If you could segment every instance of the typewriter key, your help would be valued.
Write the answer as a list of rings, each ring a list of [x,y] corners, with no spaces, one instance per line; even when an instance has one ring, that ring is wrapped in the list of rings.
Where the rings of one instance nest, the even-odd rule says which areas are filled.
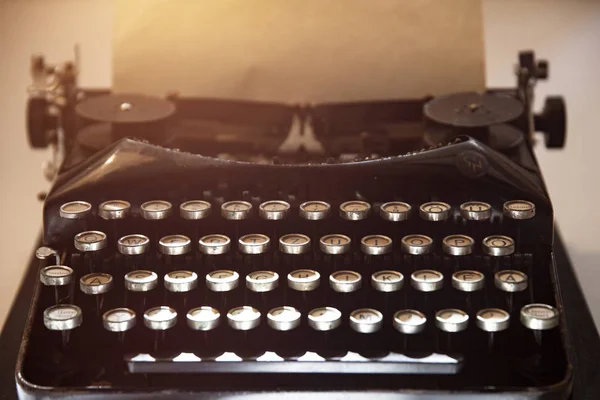
[[[495,308],[486,308],[488,309],[483,309],[477,312],[476,319],[476,325],[484,331],[489,332],[497,332],[505,330],[509,327],[510,321],[510,317],[509,313],[501,309]]]
[[[340,205],[340,217],[346,220],[354,221],[361,220],[367,218],[370,212],[371,206],[368,202],[354,200],[345,202]]]
[[[520,315],[520,321],[526,328],[534,330],[547,330],[555,328],[559,325],[559,311],[550,305],[537,303],[535,304],[528,304],[521,308]]]
[[[475,241],[471,237],[464,235],[457,234],[453,234],[445,237],[442,242],[442,247],[444,252],[449,255],[456,256],[461,256],[468,255],[472,253]]]
[[[236,330],[247,331],[255,328],[259,326],[260,322],[261,314],[258,310],[250,306],[239,306],[241,307],[236,307],[230,310],[227,315],[228,323],[230,327]]]
[[[59,210],[59,214],[61,218],[70,219],[82,219],[89,215],[91,212],[92,207],[90,203],[83,201],[72,201],[62,205]]]
[[[436,325],[440,330],[451,333],[464,331],[467,327],[469,318],[468,314],[461,310],[457,309],[445,309],[438,311],[435,315]]]
[[[310,311],[308,315],[308,325],[315,330],[320,331],[330,331],[340,326],[342,314],[338,309],[331,307],[320,307]]]
[[[365,254],[370,255],[381,255],[386,254],[390,252],[392,248],[392,241],[389,237],[382,235],[369,235],[361,238],[361,249]]]
[[[42,246],[42,247],[37,248],[35,254],[37,259],[44,260],[50,257],[55,257],[55,265],[59,265],[60,263],[60,257],[57,251],[51,248],[46,246]]]
[[[259,207],[259,214],[263,219],[272,220],[281,220],[285,218],[289,214],[290,208],[290,204],[284,201],[274,200],[262,202]]]
[[[281,236],[279,240],[279,250],[284,253],[289,254],[304,254],[310,250],[311,242],[310,238],[308,236],[301,234],[292,233]]]
[[[127,217],[130,211],[131,206],[129,202],[122,200],[112,200],[101,203],[98,210],[98,215],[102,218],[106,220],[111,220],[122,219]]]
[[[433,239],[427,236],[418,234],[413,234],[405,236],[401,239],[401,249],[405,252],[412,255],[422,255],[429,254],[433,247]]]
[[[362,333],[373,333],[378,331],[382,328],[383,324],[383,317],[382,313],[374,309],[368,308],[361,308],[363,309],[358,309],[351,312],[349,317],[350,327],[357,332]]]
[[[217,255],[226,253],[229,251],[231,242],[228,236],[217,234],[211,234],[202,237],[199,241],[199,249],[203,254],[210,255]]]
[[[327,218],[330,214],[331,208],[330,204],[322,201],[308,201],[301,204],[299,208],[299,213],[301,218],[308,220],[322,220]]]
[[[191,271],[181,270],[168,272],[164,277],[164,284],[165,288],[171,292],[188,292],[196,288],[198,283],[198,277],[196,273]]]
[[[514,270],[503,270],[496,273],[494,279],[496,287],[501,290],[509,293],[516,292],[520,292],[525,290],[528,286],[528,278],[526,274],[522,272]]]
[[[267,322],[270,327],[276,330],[281,331],[288,331],[293,329],[299,326],[301,321],[301,313],[296,308],[289,306],[282,306],[271,309],[268,313],[267,316]]]
[[[220,314],[218,310],[212,307],[208,306],[202,306],[189,310],[186,316],[187,320],[187,324],[192,330],[203,331],[207,331],[211,330],[215,328],[219,325],[220,319]]]
[[[456,289],[465,292],[472,292],[480,290],[484,288],[485,280],[484,275],[480,272],[473,270],[464,270],[453,273],[452,278],[452,286]]]
[[[248,218],[251,216],[252,208],[252,204],[248,202],[244,201],[231,201],[221,204],[221,214],[223,218],[230,220],[243,220]]]
[[[371,277],[371,284],[374,289],[381,292],[394,292],[399,290],[403,288],[404,283],[404,279],[403,275],[399,272],[391,270],[384,270],[373,273]]]
[[[326,254],[334,255],[337,254],[343,254],[349,251],[351,247],[351,240],[348,236],[340,234],[330,234],[324,236],[320,238],[319,244],[320,250]]]
[[[77,305],[63,304],[61,305],[55,305],[48,308],[44,311],[43,318],[45,327],[50,330],[60,331],[71,330],[81,325],[82,321],[82,311]]]
[[[260,254],[264,253],[268,251],[270,247],[270,239],[268,236],[260,234],[249,234],[241,237],[238,242],[238,246],[240,251],[245,254]]]
[[[187,236],[181,235],[167,235],[169,236],[162,237],[159,241],[159,250],[161,254],[168,255],[182,255],[186,254],[190,251],[191,247],[191,240]]]
[[[342,293],[348,293],[356,291],[362,287],[362,276],[358,272],[345,270],[343,271],[337,271],[331,274],[329,278],[330,286],[334,291]]]
[[[422,332],[425,328],[426,323],[427,319],[424,314],[416,310],[408,309],[404,309],[396,312],[393,317],[393,325],[396,330],[402,333],[407,334],[416,334]]]
[[[468,201],[460,205],[460,216],[466,220],[477,221],[481,221],[490,219],[492,214],[492,208],[490,204],[484,202],[476,201]]]
[[[121,254],[126,255],[139,255],[143,254],[148,250],[150,242],[148,237],[140,234],[133,234],[124,236],[119,239],[117,244],[118,250]]]
[[[288,283],[288,287],[294,290],[303,292],[310,291],[317,289],[320,285],[320,275],[317,271],[306,269],[299,269],[301,270],[296,270],[288,274],[287,279]]]
[[[268,292],[273,290],[278,287],[279,283],[278,280],[279,276],[276,272],[270,271],[255,271],[250,273],[246,277],[246,287],[250,290],[254,292]]]
[[[172,210],[172,206],[170,202],[165,201],[161,200],[154,200],[143,203],[140,208],[142,217],[147,220],[162,220],[168,218],[171,214]]]
[[[125,287],[130,291],[135,292],[147,292],[152,290],[156,288],[158,284],[158,277],[156,273],[151,271],[145,270],[138,270],[127,273],[124,278]]]
[[[394,201],[385,203],[380,207],[380,216],[385,220],[397,222],[407,220],[410,216],[412,207],[407,203]]]
[[[517,220],[523,220],[532,218],[535,216],[536,210],[535,204],[531,202],[523,200],[512,200],[504,203],[503,208],[503,212],[506,217]]]
[[[506,256],[510,255],[514,253],[515,247],[514,240],[507,236],[497,235],[493,235],[487,237],[483,239],[483,250],[484,254],[491,256]]]
[[[148,328],[154,330],[162,331],[167,330],[171,328],[176,325],[177,321],[177,312],[173,308],[166,306],[158,306],[148,309],[144,314],[144,325]]]
[[[203,219],[210,215],[211,211],[211,203],[201,200],[191,200],[185,202],[180,205],[180,215],[183,219],[190,220],[198,220]]]
[[[443,274],[437,271],[433,270],[420,270],[411,274],[411,286],[415,289],[422,292],[431,292],[439,290],[443,287]]]
[[[44,285],[49,286],[62,286],[71,283],[73,276],[73,270],[67,266],[55,265],[44,267],[40,272],[40,280]]]
[[[217,292],[225,292],[230,291],[238,287],[239,283],[239,275],[236,271],[228,270],[218,270],[208,273],[206,276],[206,284],[208,288],[212,291]]]
[[[427,221],[442,221],[448,219],[450,215],[451,207],[449,204],[442,202],[435,201],[426,203],[420,205],[419,210],[419,214],[421,218]]]
[[[113,285],[113,279],[111,275],[106,273],[92,273],[84,275],[80,279],[80,290],[84,293],[90,295],[96,295],[106,293],[112,289]]]
[[[124,332],[129,330],[133,328],[136,324],[136,314],[133,310],[126,308],[117,308],[105,312],[102,317],[103,321],[103,325],[106,330],[113,332]]]
[[[107,239],[106,235],[102,232],[98,231],[87,231],[76,234],[74,240],[74,244],[76,249],[82,252],[91,252],[98,251],[105,248],[107,245]]]

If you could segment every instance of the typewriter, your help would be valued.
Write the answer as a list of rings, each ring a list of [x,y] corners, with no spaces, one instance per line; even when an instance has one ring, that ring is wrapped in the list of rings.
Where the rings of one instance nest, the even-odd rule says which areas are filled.
[[[112,396],[123,398],[170,396],[182,398],[286,395],[326,397],[398,396],[402,398],[477,398],[562,399],[570,396],[573,375],[553,247],[553,209],[533,151],[534,132],[543,132],[547,147],[563,147],[567,114],[561,97],[549,97],[541,114],[532,113],[534,83],[547,77],[549,64],[527,51],[519,53],[515,87],[416,99],[300,105],[183,97],[174,93],[161,98],[77,88],[74,65],[48,67],[40,57],[33,61],[34,83],[28,105],[28,136],[32,147],[53,147],[55,157],[45,168],[54,185],[45,198],[42,242],[37,250],[39,274],[15,373],[20,396],[31,398],[74,398]]]

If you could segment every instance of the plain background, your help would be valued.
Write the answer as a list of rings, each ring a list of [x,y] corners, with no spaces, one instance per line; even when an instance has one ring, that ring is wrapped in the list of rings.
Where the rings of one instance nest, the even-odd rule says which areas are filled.
[[[550,81],[538,84],[536,102],[538,110],[547,94],[562,94],[567,100],[569,132],[566,149],[562,151],[547,151],[540,142],[536,150],[554,204],[558,222],[596,321],[600,321],[600,293],[597,289],[600,279],[600,193],[598,174],[600,167],[600,133],[598,127],[600,120],[600,2],[535,0],[483,0],[487,84],[491,86],[514,86],[512,67],[520,49],[534,49],[539,56],[550,60]],[[41,227],[41,206],[35,194],[48,188],[40,167],[43,161],[49,158],[49,151],[32,150],[28,147],[25,130],[26,87],[30,84],[29,61],[32,53],[42,52],[51,63],[72,59],[74,42],[82,47],[82,70],[79,80],[82,87],[109,87],[111,79],[112,0],[0,0],[0,191],[0,324],[4,320],[28,262]]]

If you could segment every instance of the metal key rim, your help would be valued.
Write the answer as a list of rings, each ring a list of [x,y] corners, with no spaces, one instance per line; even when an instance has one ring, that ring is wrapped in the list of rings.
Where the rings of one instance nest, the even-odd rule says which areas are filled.
[[[285,201],[279,200],[269,200],[264,202],[259,205],[259,216],[264,219],[271,220],[280,220],[285,218],[289,214],[291,207],[289,203]],[[267,207],[274,204],[278,205],[283,206],[283,210],[268,210]]]
[[[520,311],[520,321],[526,328],[534,330],[547,330],[552,329],[558,326],[560,322],[560,313],[558,309],[547,304],[539,303],[531,303],[533,304],[528,304],[522,307]],[[530,315],[530,310],[534,309],[536,308],[548,311],[552,313],[549,317]]]
[[[98,213],[101,218],[105,220],[109,220],[122,219],[126,217],[129,213],[131,207],[130,203],[124,200],[110,200],[104,202],[99,205],[98,209]],[[113,204],[117,204],[119,203],[124,207],[116,209],[106,209],[107,206]]]
[[[291,289],[299,291],[311,291],[317,289],[320,285],[320,273],[314,270],[304,269],[299,269],[291,272],[287,275],[288,285]],[[303,272],[305,272],[310,276],[304,277],[298,277],[292,276]]]
[[[411,309],[404,309],[398,311],[394,313],[393,320],[393,325],[395,329],[401,333],[408,334],[416,334],[422,332],[425,328],[427,320],[425,314],[417,310]],[[399,317],[404,314],[409,314],[414,315],[422,319],[419,324],[411,323],[406,322],[408,321],[404,321]]]
[[[492,206],[486,202],[478,201],[468,201],[461,204],[459,208],[461,217],[466,220],[475,221],[482,221],[490,219],[492,214]],[[474,211],[467,208],[468,206],[479,205],[485,207],[485,210]]]
[[[307,201],[303,203],[299,207],[299,213],[301,218],[308,220],[322,220],[327,218],[330,214],[331,210],[331,206],[329,203],[322,201],[318,201]],[[307,206],[308,207],[313,204],[317,205],[315,204],[321,205],[326,208],[323,210],[307,210]]]
[[[436,325],[439,329],[446,332],[453,333],[464,331],[468,325],[469,315],[462,310],[454,308],[450,308],[437,311],[435,315]],[[442,318],[442,315],[450,312],[454,314],[462,317],[462,319],[458,321],[451,321]]]
[[[100,231],[84,231],[86,232],[81,232],[75,235],[74,240],[74,245],[77,250],[84,252],[89,252],[98,251],[104,249],[107,245],[107,238],[106,234]],[[92,242],[81,240],[87,235],[91,235],[91,234],[99,236],[99,239]]]
[[[82,321],[82,311],[80,307],[72,304],[59,304],[48,307],[44,310],[43,317],[45,327],[50,330],[60,331],[71,330],[81,325]],[[74,311],[74,315],[68,318],[57,318],[52,316],[53,311],[58,310],[68,310]]]
[[[231,244],[230,238],[224,235],[216,234],[210,234],[206,235],[199,239],[199,249],[203,254],[208,255],[218,255],[227,253],[229,251]],[[215,243],[207,242],[211,238],[216,238],[223,239],[224,242]],[[208,249],[214,249],[210,251]]]
[[[372,333],[376,332],[380,330],[383,324],[383,314],[379,311],[375,309],[369,308],[361,308],[352,311],[349,316],[349,323],[351,328],[357,332],[362,333]],[[369,321],[371,320],[364,321],[356,317],[355,315],[360,313],[366,313],[373,314],[377,317],[375,321]]]
[[[510,314],[504,310],[497,308],[484,308],[486,309],[479,310],[476,315],[476,325],[482,330],[488,332],[499,332],[508,329],[510,322]],[[503,318],[491,321],[483,317],[486,313],[493,312],[499,314],[503,316]]]
[[[91,213],[92,207],[90,203],[83,201],[73,201],[62,204],[59,209],[59,217],[66,219],[82,219],[86,216]],[[76,211],[66,211],[64,209],[72,205],[80,205],[85,207],[85,209]]]
[[[183,219],[190,220],[198,220],[203,219],[207,217],[211,214],[212,210],[212,206],[209,202],[202,200],[189,200],[180,204],[180,215]],[[185,208],[193,204],[202,204],[205,208],[197,210],[190,210]]]
[[[196,307],[189,310],[186,315],[187,325],[192,329],[202,331],[207,331],[211,330],[215,328],[219,325],[221,316],[218,310],[210,306],[199,306],[201,307]],[[206,315],[212,316],[212,318],[199,318],[198,315]]]
[[[121,254],[126,255],[140,255],[144,253],[148,248],[150,243],[149,238],[144,235],[140,234],[130,234],[122,237],[118,240],[117,244],[118,250]],[[135,239],[140,241],[140,243],[133,244],[129,244],[124,241],[136,238]]]
[[[294,307],[290,306],[279,306],[269,310],[267,314],[267,324],[272,328],[279,331],[287,331],[292,330],[299,326],[301,321],[301,312]],[[283,319],[278,316],[282,314],[273,315],[275,314],[273,313],[279,310],[283,310],[286,312],[292,313],[293,319]]]
[[[410,204],[403,202],[395,201],[390,202],[386,202],[380,206],[380,216],[382,219],[394,222],[399,222],[407,220],[410,218],[412,212],[412,208]],[[399,206],[406,208],[406,211],[397,211],[397,212],[385,210],[387,208],[394,205]]]
[[[152,290],[156,288],[158,284],[158,276],[155,272],[147,270],[136,270],[127,273],[124,277],[125,286],[129,291],[138,292],[147,292]],[[135,274],[139,274],[141,273],[148,274],[148,276],[144,278],[133,278],[132,276]]]
[[[40,282],[47,286],[63,286],[71,283],[73,276],[73,269],[67,266],[61,265],[51,265],[43,268],[40,272]],[[48,272],[54,270],[62,270],[67,273],[63,275],[49,275]]]
[[[168,218],[171,214],[172,210],[172,205],[170,202],[163,200],[151,200],[143,203],[140,207],[142,217],[147,220],[160,220]],[[164,206],[164,208],[159,210],[152,210],[147,208],[153,204],[160,204]]]
[[[106,311],[102,316],[103,324],[104,328],[109,331],[114,332],[124,332],[133,328],[136,324],[136,315],[135,311],[125,307],[121,307]],[[122,321],[113,321],[109,320],[110,315],[118,312],[126,313],[130,315],[129,319]]]
[[[176,310],[168,306],[157,306],[149,309],[144,312],[144,325],[148,328],[154,330],[166,330],[176,325],[178,316]],[[164,314],[163,311],[169,312],[168,318],[160,317],[156,315]],[[150,314],[157,310],[160,314]]]

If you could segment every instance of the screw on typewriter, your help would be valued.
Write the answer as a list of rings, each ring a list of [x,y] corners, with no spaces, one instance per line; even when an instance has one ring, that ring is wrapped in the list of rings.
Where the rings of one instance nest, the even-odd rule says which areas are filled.
[[[61,264],[59,255],[57,251],[48,247],[41,247],[36,250],[36,257],[41,260],[45,260],[54,257],[55,259],[55,264],[47,266],[41,267],[39,278],[41,283],[49,287],[53,287],[55,304],[61,303],[63,299],[67,299],[71,300],[73,275],[73,269],[67,266]]]

